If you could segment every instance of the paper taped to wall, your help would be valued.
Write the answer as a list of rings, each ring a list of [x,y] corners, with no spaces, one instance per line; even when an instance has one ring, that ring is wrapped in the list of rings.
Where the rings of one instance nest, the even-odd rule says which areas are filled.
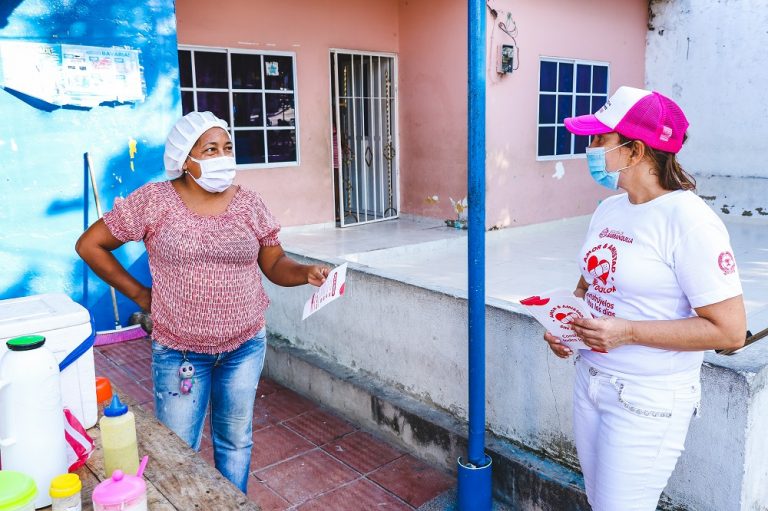
[[[40,43],[12,40],[0,41],[0,85],[54,105],[69,105],[85,107],[92,107],[111,102],[124,103],[145,101],[145,86],[142,68],[139,61],[140,51],[132,48],[88,46],[52,43]]]

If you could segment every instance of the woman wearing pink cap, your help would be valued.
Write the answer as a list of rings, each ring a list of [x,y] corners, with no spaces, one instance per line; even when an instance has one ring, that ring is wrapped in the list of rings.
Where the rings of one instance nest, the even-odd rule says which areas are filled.
[[[211,411],[210,426],[216,468],[245,493],[247,486],[252,444],[252,420],[256,389],[266,354],[265,311],[269,302],[262,286],[261,273],[280,286],[294,286],[308,283],[318,286],[324,282],[329,270],[320,266],[299,264],[286,256],[279,243],[279,225],[257,193],[233,185],[236,164],[226,122],[207,112],[191,112],[176,122],[165,144],[164,164],[169,181],[145,184],[124,199],[116,199],[113,210],[91,226],[77,242],[77,252],[101,278],[135,301],[143,309],[151,312],[153,322],[152,361],[156,413],[159,419],[195,449],[199,450],[208,405]],[[146,245],[153,282],[151,289],[142,285],[121,266],[110,252],[127,242],[141,240]]]
[[[698,408],[700,397],[700,371],[704,350],[741,347],[745,340],[746,321],[740,281],[727,231],[719,218],[693,191],[696,182],[682,168],[675,157],[685,141],[688,122],[678,105],[660,93],[622,86],[596,114],[564,119],[570,132],[594,137],[586,155],[590,174],[598,184],[625,192],[603,200],[593,215],[578,262],[582,272],[574,294],[584,298],[596,319],[576,319],[573,330],[595,351],[579,350],[574,387],[574,436],[590,505],[597,511],[654,510],[682,451],[690,420]],[[555,354],[566,359],[572,352],[548,332],[544,337]]]

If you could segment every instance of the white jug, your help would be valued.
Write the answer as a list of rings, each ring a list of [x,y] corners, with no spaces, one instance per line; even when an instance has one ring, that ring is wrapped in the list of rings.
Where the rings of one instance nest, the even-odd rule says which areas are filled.
[[[0,457],[3,470],[15,470],[32,476],[39,491],[35,504],[36,509],[51,505],[51,498],[47,490],[53,478],[68,471],[65,432],[58,363],[53,354],[44,347],[45,338],[41,336],[26,336],[8,340],[6,344],[9,350],[0,360]]]

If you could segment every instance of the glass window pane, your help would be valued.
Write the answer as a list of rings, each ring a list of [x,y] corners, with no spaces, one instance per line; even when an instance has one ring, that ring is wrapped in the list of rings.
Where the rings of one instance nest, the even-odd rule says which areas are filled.
[[[555,135],[555,127],[539,127],[538,144],[538,156],[549,156],[554,155]]]
[[[574,65],[571,63],[565,63],[561,62],[559,65],[558,90],[560,92],[573,92],[573,81]]]
[[[232,88],[236,89],[261,89],[261,56],[252,54],[238,54],[232,53],[231,58]]]
[[[235,131],[234,136],[234,146],[237,164],[244,164],[265,163],[264,138],[264,130],[248,130],[246,131]]]
[[[181,94],[182,107],[182,111],[183,115],[185,115],[190,112],[194,110],[194,93],[191,91],[182,91]]]
[[[296,161],[296,153],[295,130],[267,130],[268,158],[268,163],[283,162],[292,162]]]
[[[551,94],[541,94],[539,98],[539,124],[554,124],[556,119],[556,96]]]
[[[569,95],[559,95],[557,100],[558,106],[557,123],[561,124],[566,117],[572,117],[572,109],[573,97]]]
[[[591,93],[591,65],[579,64],[577,67],[576,92],[585,93]]]
[[[593,68],[593,81],[592,92],[595,93],[607,94],[608,69],[607,66],[602,66],[595,65]]]
[[[594,96],[592,99],[592,113],[594,113],[598,111],[602,106],[604,106],[607,101],[607,96]]]
[[[294,98],[292,94],[266,94],[267,126],[295,126],[295,119]]]
[[[228,88],[228,82],[227,57],[225,53],[219,53],[195,51],[194,55],[195,61],[195,69],[196,87],[201,88]]]
[[[591,113],[590,106],[590,96],[576,96],[576,105],[575,114],[576,116],[583,115],[587,115]]]
[[[264,55],[264,77],[265,89],[274,90],[293,90],[293,58],[289,56]]]
[[[589,136],[584,136],[576,135],[574,144],[575,144],[574,150],[574,154],[584,154],[586,148],[589,144]]]
[[[540,91],[556,92],[557,62],[541,61],[540,66]]]
[[[229,104],[229,97],[227,92],[198,92],[197,97],[198,111],[209,111],[221,119],[223,119],[230,123]]]
[[[191,52],[187,50],[179,50],[178,53],[180,80],[180,87],[193,87],[191,56]]]
[[[264,127],[264,122],[262,100],[262,93],[233,93],[234,113],[234,126],[238,127],[247,126],[253,126]]]
[[[567,131],[566,127],[557,127],[557,149],[556,153],[559,155],[564,154],[571,154],[571,133]]]

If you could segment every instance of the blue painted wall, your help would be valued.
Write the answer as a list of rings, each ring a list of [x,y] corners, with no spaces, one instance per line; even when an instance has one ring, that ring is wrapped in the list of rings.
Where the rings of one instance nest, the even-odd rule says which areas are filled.
[[[60,43],[106,47],[117,46],[138,49],[146,83],[146,100],[140,103],[84,108],[61,107],[40,103],[6,90],[0,90],[0,299],[49,292],[63,292],[83,303],[83,264],[74,251],[74,245],[83,228],[84,192],[83,152],[91,153],[102,203],[105,210],[110,210],[116,196],[125,196],[145,182],[163,179],[162,158],[164,139],[173,123],[181,114],[178,75],[176,24],[173,0],[129,0],[115,1],[93,0],[3,0],[0,4],[0,41],[12,40],[56,44]],[[108,289],[92,272],[89,278],[87,307],[96,315],[98,330],[114,327]],[[117,251],[118,258],[144,282],[149,282],[143,244],[129,243]],[[119,302],[122,324],[137,307],[123,297]],[[131,160],[128,144],[131,139],[136,139],[137,151]],[[91,193],[89,224],[97,219]]]

